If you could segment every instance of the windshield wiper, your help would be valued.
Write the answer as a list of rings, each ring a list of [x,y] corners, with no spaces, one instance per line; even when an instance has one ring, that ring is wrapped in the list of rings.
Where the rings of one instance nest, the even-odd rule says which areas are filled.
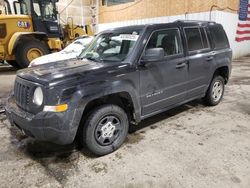
[[[92,57],[85,57],[82,59],[85,59],[96,62],[100,63],[101,62],[97,59]]]
[[[122,60],[118,60],[108,59],[102,59],[102,61],[113,62],[120,62]]]

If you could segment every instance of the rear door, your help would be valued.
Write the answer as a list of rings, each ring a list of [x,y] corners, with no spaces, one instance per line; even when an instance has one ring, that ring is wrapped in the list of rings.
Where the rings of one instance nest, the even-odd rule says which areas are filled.
[[[187,95],[187,100],[188,100],[202,96],[206,91],[208,83],[208,80],[211,70],[214,59],[214,55],[211,49],[208,38],[205,28],[201,27],[185,27],[184,30],[186,41],[188,58],[187,56],[188,62],[188,72]]]
[[[229,71],[231,71],[232,52],[232,51],[230,48],[229,42],[226,34],[223,28],[220,24],[214,24],[216,25],[211,25],[209,26],[209,30],[213,47],[214,60],[216,64],[217,65],[224,66],[228,66],[229,64],[230,68]],[[215,65],[214,69],[217,68]],[[212,73],[213,75],[213,72]]]
[[[145,50],[149,48],[163,48],[165,52],[165,56],[164,60],[158,62],[154,62],[148,63],[144,66],[140,68],[140,91],[142,108],[142,112],[143,116],[148,116],[155,113],[159,111],[170,107],[185,100],[186,96],[186,82],[188,77],[187,62],[184,56],[181,38],[180,35],[180,30],[177,28],[170,29],[160,30],[153,32],[149,40]]]

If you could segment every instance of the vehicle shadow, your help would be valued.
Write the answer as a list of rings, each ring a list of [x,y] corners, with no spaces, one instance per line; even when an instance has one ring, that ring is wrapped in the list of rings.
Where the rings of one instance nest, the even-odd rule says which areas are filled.
[[[11,137],[10,137],[12,145],[20,152],[37,163],[30,164],[32,165],[38,163],[42,166],[47,174],[52,177],[63,186],[67,181],[70,176],[72,171],[79,171],[79,161],[83,162],[84,161],[90,159],[95,159],[98,157],[91,153],[85,148],[75,142],[70,145],[62,146],[50,143],[43,142],[39,142],[31,138],[21,134],[21,132],[15,127],[10,128]],[[198,110],[204,107],[200,101],[194,101],[187,104],[165,112],[145,120],[136,126],[131,126],[128,137],[124,145],[125,147],[127,146],[128,148],[145,138],[146,137],[140,137],[140,133],[137,132],[142,132],[144,128],[150,127],[154,124],[158,122],[162,121],[180,114],[189,110]]]
[[[87,158],[96,158],[96,156],[92,154],[83,146],[79,144],[75,140],[75,142],[69,145],[63,146],[50,143],[42,142],[37,141],[33,139],[23,135],[17,128],[11,128],[11,133],[12,139],[16,139],[16,142],[12,142],[15,144],[17,142],[22,142],[22,149],[27,155],[35,160],[44,159],[46,158],[57,157],[63,161],[71,156],[72,154],[79,153],[83,154]],[[187,104],[173,109],[154,116],[143,121],[138,125],[131,125],[129,131],[129,139],[136,139],[137,132],[153,125],[158,122],[165,120],[187,111],[191,109],[200,108],[204,107],[200,100],[196,100]]]
[[[130,125],[129,133],[133,133],[143,129],[157,123],[158,122],[169,119],[170,118],[187,111],[193,109],[197,108],[198,107],[202,108],[205,107],[202,101],[200,100],[197,100],[190,102],[186,104],[172,109],[159,114],[152,117],[146,119],[142,121],[139,125],[131,126]]]
[[[67,158],[71,155],[77,153],[81,152],[85,157],[89,158],[93,158],[97,157],[92,154],[85,148],[76,141],[75,140],[72,144],[66,145],[59,145],[51,143],[38,141],[34,139],[23,134],[19,129],[15,127],[11,127],[10,130],[11,137],[10,137],[12,145],[13,145],[20,151],[34,160],[38,160],[43,159],[57,157],[62,159]]]

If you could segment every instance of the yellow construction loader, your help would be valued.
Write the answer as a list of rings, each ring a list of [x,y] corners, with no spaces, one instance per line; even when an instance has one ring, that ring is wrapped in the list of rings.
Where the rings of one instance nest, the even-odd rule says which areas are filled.
[[[72,18],[68,23],[61,25],[58,19],[59,16],[56,7],[57,0],[0,0],[0,24],[0,61],[6,61],[13,66],[19,68],[26,68],[32,60],[38,57],[54,51],[59,51],[76,38],[83,35],[94,35],[90,27],[91,26],[80,26],[74,25]]]

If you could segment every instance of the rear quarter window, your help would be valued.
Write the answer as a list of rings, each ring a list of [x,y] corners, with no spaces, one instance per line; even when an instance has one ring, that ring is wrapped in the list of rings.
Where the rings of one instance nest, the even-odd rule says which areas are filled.
[[[222,26],[218,25],[212,25],[214,26],[209,26],[209,29],[211,34],[211,38],[214,44],[215,49],[229,48],[229,44],[228,39],[224,30]]]

